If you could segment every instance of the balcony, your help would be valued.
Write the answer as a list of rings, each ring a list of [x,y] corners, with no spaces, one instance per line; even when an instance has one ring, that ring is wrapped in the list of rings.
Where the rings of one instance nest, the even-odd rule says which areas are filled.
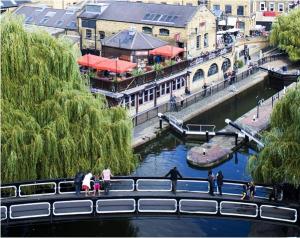
[[[126,76],[120,77],[116,77],[108,76],[104,77],[101,75],[96,75],[95,77],[91,77],[90,82],[92,88],[106,90],[112,92],[122,92],[122,91],[140,86],[146,83],[157,81],[175,74],[182,72],[190,67],[194,67],[205,62],[213,59],[220,56],[228,53],[232,51],[232,46],[216,50],[199,56],[189,60],[185,60],[180,62],[175,63],[174,65],[168,66],[163,67],[161,71],[156,71],[152,70],[148,72],[146,72],[141,75],[137,76],[125,77]]]

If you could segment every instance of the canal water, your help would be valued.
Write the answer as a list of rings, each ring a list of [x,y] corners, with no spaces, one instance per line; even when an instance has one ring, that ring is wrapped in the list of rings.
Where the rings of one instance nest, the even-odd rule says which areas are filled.
[[[124,217],[96,220],[95,219],[65,222],[55,223],[51,225],[47,224],[30,224],[11,227],[2,227],[1,235],[6,236],[128,236],[232,236],[291,236],[295,237],[300,236],[300,231],[299,227],[289,226],[284,224],[280,225],[262,221],[254,221],[239,218],[235,219],[229,218],[220,218],[200,216],[144,216],[142,217],[135,216],[131,217]],[[142,160],[140,164],[132,174],[138,176],[164,176],[175,165],[184,177],[207,177],[207,169],[201,169],[190,166],[186,160],[187,151],[194,146],[200,145],[203,142],[195,140],[184,140],[170,131],[167,131],[159,138],[145,145],[138,148],[135,152],[140,154]],[[275,94],[275,90],[271,89],[265,81],[244,92],[199,116],[191,120],[189,123],[200,124],[212,124],[216,125],[217,129],[221,129],[226,125],[224,120],[227,118],[234,120],[251,109],[256,106],[257,99],[265,98],[266,99]],[[251,177],[247,171],[247,161],[249,156],[258,152],[248,147],[243,147],[232,155],[230,159],[214,168],[212,172],[222,171],[226,179],[243,180],[251,180]]]

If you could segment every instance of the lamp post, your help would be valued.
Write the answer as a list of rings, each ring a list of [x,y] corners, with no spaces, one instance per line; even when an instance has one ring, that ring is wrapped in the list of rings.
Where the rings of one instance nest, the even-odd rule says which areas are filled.
[[[264,102],[264,99],[263,98],[259,100],[258,99],[259,98],[257,95],[256,99],[257,99],[257,116],[256,117],[258,120],[259,116],[259,106],[263,104],[262,103]]]

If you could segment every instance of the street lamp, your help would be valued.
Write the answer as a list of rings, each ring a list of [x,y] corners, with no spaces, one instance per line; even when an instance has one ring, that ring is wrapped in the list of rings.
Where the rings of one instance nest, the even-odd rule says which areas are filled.
[[[259,97],[258,96],[256,97],[257,101],[257,116],[256,117],[258,120],[259,116],[259,106],[261,106],[264,101],[264,99],[263,98],[259,100],[258,99]]]

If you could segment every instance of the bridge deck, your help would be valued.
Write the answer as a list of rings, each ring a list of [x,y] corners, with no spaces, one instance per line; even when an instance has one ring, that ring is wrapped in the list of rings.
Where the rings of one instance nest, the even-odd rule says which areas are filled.
[[[1,203],[1,218],[2,224],[11,224],[30,220],[37,222],[47,219],[60,219],[80,215],[89,216],[119,214],[130,214],[134,213],[139,214],[155,213],[162,214],[203,214],[227,216],[235,216],[251,218],[259,218],[293,223],[297,222],[298,216],[299,204],[292,204],[281,201],[282,197],[278,196],[279,202],[268,202],[268,196],[272,188],[264,185],[257,185],[254,200],[241,201],[241,186],[246,183],[242,181],[224,181],[223,188],[223,196],[218,195],[212,196],[208,194],[208,184],[206,180],[202,179],[189,178],[177,180],[177,194],[171,192],[171,183],[170,179],[154,178],[116,178],[111,181],[111,190],[107,196],[102,192],[100,196],[93,196],[92,192],[87,196],[82,192],[79,196],[75,195],[73,181],[69,179],[21,183],[1,186],[1,193],[7,197],[2,196]]]

